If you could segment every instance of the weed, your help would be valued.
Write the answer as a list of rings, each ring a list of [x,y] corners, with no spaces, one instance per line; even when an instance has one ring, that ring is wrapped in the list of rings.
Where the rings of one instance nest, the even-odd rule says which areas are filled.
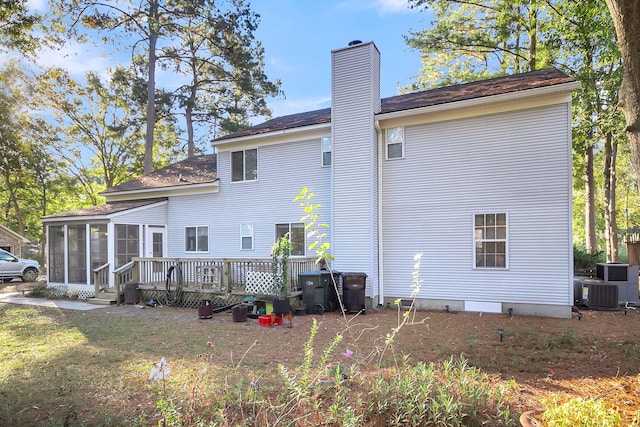
[[[620,425],[621,419],[620,415],[615,408],[609,407],[603,400],[589,399],[585,400],[581,398],[573,399],[563,402],[556,396],[543,401],[544,406],[548,409],[540,416],[549,426],[556,427],[568,427],[572,426],[593,427],[608,427]]]
[[[623,350],[625,357],[636,360],[640,359],[640,346],[638,343],[632,342],[627,341],[627,342],[622,343]]]
[[[421,363],[414,366],[408,365],[406,358],[396,374],[387,379],[379,377],[371,383],[369,410],[384,414],[390,425],[431,425],[464,426],[478,426],[488,424],[499,426],[515,425],[507,408],[503,408],[502,389],[493,387],[489,377],[477,369],[470,366],[464,356],[457,359],[452,358],[437,365]],[[488,411],[490,407],[495,408],[494,412]]]

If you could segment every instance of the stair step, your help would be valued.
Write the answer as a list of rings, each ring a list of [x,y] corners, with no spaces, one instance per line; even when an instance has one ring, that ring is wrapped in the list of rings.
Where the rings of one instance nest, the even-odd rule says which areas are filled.
[[[116,303],[115,295],[114,294],[114,298],[89,298],[85,301],[91,304],[98,305],[115,305]]]

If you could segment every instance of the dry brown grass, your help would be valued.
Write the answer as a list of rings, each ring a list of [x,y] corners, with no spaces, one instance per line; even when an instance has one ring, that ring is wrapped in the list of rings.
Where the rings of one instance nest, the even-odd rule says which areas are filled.
[[[48,309],[0,304],[0,425],[63,425],[65,419],[71,420],[71,425],[127,425],[144,419],[153,425],[159,417],[155,404],[167,391],[194,400],[203,399],[211,404],[219,397],[208,394],[208,390],[230,390],[247,384],[234,384],[234,376],[259,379],[262,391],[278,387],[277,363],[293,369],[301,363],[313,316],[322,322],[313,348],[318,355],[338,333],[345,336],[336,353],[352,350],[356,354],[347,361],[337,353],[334,358],[344,364],[357,364],[363,375],[375,372],[386,334],[398,323],[398,313],[393,310],[369,311],[367,315],[342,317],[336,313],[296,317],[293,328],[282,327],[265,328],[252,319],[243,323],[233,322],[229,311],[217,314],[211,319],[198,319],[197,310],[160,307],[142,309],[134,306],[109,307],[89,312]],[[602,399],[620,412],[627,426],[640,406],[640,311],[633,310],[628,313],[586,311],[582,320],[470,313],[418,312],[415,323],[403,327],[383,357],[383,367],[393,367],[405,355],[412,363],[437,361],[464,354],[470,363],[509,387],[508,404],[517,414],[539,406],[545,397]],[[166,356],[172,372],[166,384],[148,383],[151,362]],[[504,329],[504,339],[500,342],[498,328]]]

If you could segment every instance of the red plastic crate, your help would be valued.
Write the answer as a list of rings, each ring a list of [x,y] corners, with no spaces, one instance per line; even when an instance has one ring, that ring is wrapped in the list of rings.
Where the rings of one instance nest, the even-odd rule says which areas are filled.
[[[259,325],[269,327],[283,324],[283,319],[282,317],[278,317],[274,315],[263,315],[258,317],[258,319]]]

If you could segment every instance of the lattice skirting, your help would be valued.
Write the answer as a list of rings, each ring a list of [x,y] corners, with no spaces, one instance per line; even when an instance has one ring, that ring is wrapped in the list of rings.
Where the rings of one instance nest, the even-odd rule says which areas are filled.
[[[95,297],[95,287],[92,285],[55,284],[53,285],[50,284],[46,286],[50,291],[54,297],[62,298],[75,296],[79,299],[84,299],[91,298]]]
[[[240,303],[244,300],[245,295],[221,294],[202,292],[182,292],[181,299],[179,305],[180,307],[189,308],[198,308],[203,300],[210,300],[213,305],[224,305]],[[146,302],[152,299],[162,304],[166,304],[166,294],[165,290],[157,290],[141,289],[142,299]]]

